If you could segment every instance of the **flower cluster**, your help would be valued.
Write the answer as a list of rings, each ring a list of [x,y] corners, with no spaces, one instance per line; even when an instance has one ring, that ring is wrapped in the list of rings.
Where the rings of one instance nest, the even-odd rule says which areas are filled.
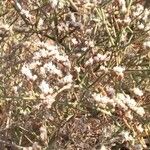
[[[13,1],[4,0],[0,2],[0,42],[1,46],[0,57],[0,98],[0,111],[2,114],[0,128],[5,134],[0,135],[0,145],[2,139],[12,139],[20,145],[26,143],[31,146],[24,149],[99,149],[103,150],[108,149],[139,149],[146,148],[143,138],[149,134],[149,128],[146,121],[149,120],[149,88],[150,79],[149,77],[150,39],[150,12],[148,7],[149,3],[148,0],[110,0],[39,0],[33,1],[29,0],[23,1],[19,0]],[[9,125],[10,133],[6,130]],[[51,140],[54,139],[51,145]],[[24,134],[22,139],[22,132]]]
[[[113,107],[118,106],[120,106],[118,107],[129,113],[129,111],[130,109],[134,111],[141,116],[143,116],[145,113],[144,109],[143,108],[143,107],[138,106],[137,102],[128,95],[127,94],[119,93],[118,93],[111,98],[107,96],[103,96],[102,94],[93,93],[92,97],[93,97],[94,100],[101,104],[100,106],[105,108],[109,106],[109,104],[113,106]],[[129,114],[126,116],[129,116],[129,118],[132,118],[130,113],[130,116]]]
[[[32,60],[28,62],[25,62],[21,69],[22,74],[25,75],[27,80],[29,80],[33,81],[37,85],[41,92],[40,93],[45,95],[45,98],[47,98],[46,94],[47,95],[55,95],[55,91],[56,92],[60,89],[69,84],[69,85],[73,83],[73,76],[69,73],[71,66],[70,62],[67,56],[59,50],[58,46],[50,45],[46,44],[48,43],[39,42],[41,43],[37,43],[39,50],[38,50],[33,53]]]

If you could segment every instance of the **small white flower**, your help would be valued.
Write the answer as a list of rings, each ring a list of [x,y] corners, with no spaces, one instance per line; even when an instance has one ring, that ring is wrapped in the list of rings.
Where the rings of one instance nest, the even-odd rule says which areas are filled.
[[[78,45],[78,40],[77,42],[76,38],[74,38],[70,41],[72,41],[72,43],[76,45],[77,43]]]
[[[120,0],[118,1],[121,8],[121,12],[124,13],[127,11],[126,4],[125,0]]]
[[[81,68],[76,66],[74,67],[77,72],[79,73],[81,70]]]
[[[43,67],[49,72],[51,72],[51,71],[56,69],[55,65],[51,62],[47,62],[49,63],[45,63]]]
[[[132,110],[135,106],[136,107],[137,104],[135,100],[129,97],[131,96],[127,95],[126,96],[126,97],[124,101]]]
[[[36,68],[38,65],[41,65],[41,62],[39,61],[33,61],[33,62],[29,64],[29,68],[32,69]]]
[[[80,53],[76,53],[76,57],[81,57],[83,55]]]
[[[128,110],[125,114],[126,117],[132,120],[133,119],[133,115],[131,114],[131,110]]]
[[[32,72],[31,71],[27,65],[23,65],[22,69],[21,70],[22,74],[26,75],[27,78],[32,79],[33,75],[32,77]]]
[[[46,57],[50,54],[49,53],[47,50],[43,49],[42,48],[39,52],[41,57]]]
[[[136,126],[137,130],[141,133],[145,130],[143,128],[141,123],[140,125]]]
[[[38,27],[37,25],[38,29],[41,29],[43,25],[44,22],[42,18],[40,18],[38,23]]]
[[[99,94],[94,93],[92,96],[93,96],[94,100],[98,101],[99,103],[100,101],[101,95]]]
[[[89,48],[87,47],[82,47],[81,50],[83,51],[85,51]]]
[[[71,74],[66,75],[63,79],[63,82],[66,83],[72,83],[72,78],[73,78]]]
[[[142,90],[141,90],[138,88],[134,88],[133,90],[134,94],[136,94],[138,96],[143,96],[143,94]]]
[[[145,25],[144,27],[144,24],[140,23],[137,27],[141,30],[144,29]]]
[[[121,108],[125,109],[123,110],[128,110],[128,108],[125,104],[125,99],[126,99],[125,95],[121,93],[117,93],[117,95],[114,99],[115,103],[119,105],[120,107],[121,105]]]
[[[59,8],[63,8],[64,4],[64,1],[62,0],[49,0],[51,4],[52,8],[56,8],[58,5]]]
[[[138,107],[136,108],[135,109],[136,113],[140,115],[141,116],[143,116],[145,113],[145,111],[143,107]]]
[[[106,86],[106,90],[109,96],[113,97],[115,94],[115,89],[110,86]]]
[[[57,6],[59,1],[57,0],[50,0],[50,1],[52,8],[56,8],[56,6]]]
[[[106,57],[107,59],[107,55],[103,55],[98,53],[94,58],[94,60],[98,62],[98,61],[102,61],[107,60]]]
[[[108,68],[104,67],[106,66],[101,65],[100,68],[100,70],[107,72],[108,72]]]
[[[132,141],[133,139],[133,138],[128,131],[123,131],[122,130],[121,135],[124,139],[126,141]]]
[[[33,82],[34,81],[37,79],[37,75],[33,75],[32,78]]]
[[[33,58],[33,59],[37,60],[41,58],[41,54],[38,52],[36,52],[32,55],[34,55]]]
[[[125,6],[126,3],[125,0],[118,0],[120,6]]]
[[[128,24],[131,22],[131,18],[129,17],[130,16],[126,17],[123,21]]]
[[[115,66],[113,69],[114,72],[118,75],[124,76],[123,75],[124,70],[125,72],[125,68],[120,66]]]
[[[46,75],[46,71],[44,67],[40,67],[40,72],[42,75]]]
[[[107,149],[103,144],[100,149],[101,150],[107,150]]]
[[[15,94],[18,94],[18,86],[14,86],[13,89]]]
[[[124,13],[128,12],[127,11],[127,10],[126,6],[122,6],[121,8],[121,12]]]
[[[88,66],[88,65],[92,65],[94,60],[93,60],[92,56],[91,59],[90,57],[88,61],[86,61],[85,65]]]
[[[147,41],[143,43],[143,47],[146,48],[150,48],[150,41]]]
[[[89,41],[89,45],[90,47],[94,47],[94,42],[93,41]]]
[[[47,103],[47,108],[51,108],[52,105],[55,100],[53,96],[49,95],[46,96],[46,98],[45,96],[43,101],[46,105]]]
[[[149,20],[148,19],[149,14],[150,16],[150,11],[146,8],[144,9],[143,18],[141,18],[145,21]]]
[[[39,86],[39,87],[44,94],[48,94],[50,91],[49,85],[50,84],[46,83],[47,82],[43,80]]]
[[[144,11],[144,6],[138,3],[137,4],[135,10],[133,12],[133,16],[135,17],[139,16],[140,17],[139,15]]]
[[[103,96],[100,94],[95,93],[91,96],[93,96],[94,100],[103,104],[108,104],[108,103],[113,105],[114,101],[108,97],[107,96]]]
[[[71,12],[70,17],[73,22],[76,22],[76,18],[73,12],[72,14]]]

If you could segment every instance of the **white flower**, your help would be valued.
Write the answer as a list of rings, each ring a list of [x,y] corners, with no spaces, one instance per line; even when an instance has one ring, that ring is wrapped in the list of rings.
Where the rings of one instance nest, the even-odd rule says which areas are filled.
[[[113,70],[118,76],[123,77],[124,76],[123,72],[125,71],[125,68],[120,66],[115,66],[113,69]]]
[[[43,49],[42,48],[39,52],[41,57],[46,57],[50,54],[49,53],[47,50]]]
[[[62,0],[49,0],[51,4],[52,8],[56,8],[58,5],[59,8],[63,8],[64,4],[64,1]]]
[[[126,117],[132,120],[133,119],[133,115],[131,114],[131,110],[128,110],[125,114]]]
[[[115,66],[113,69],[114,72],[119,73],[123,73],[125,70],[125,68],[120,66]]]
[[[143,94],[142,90],[141,90],[138,88],[134,88],[133,90],[134,94],[136,94],[138,96],[143,96]]]
[[[124,13],[127,11],[126,4],[125,0],[120,0],[118,1],[121,8],[121,12]]]
[[[70,74],[66,75],[63,79],[63,83],[71,83],[72,81],[72,76],[73,75]]]
[[[56,8],[56,7],[58,4],[58,0],[50,0],[50,1],[52,8]]]
[[[91,59],[90,57],[88,61],[86,61],[85,65],[88,66],[88,65],[92,65],[94,60],[93,60],[92,56]]]
[[[135,109],[136,113],[140,115],[141,116],[143,116],[145,113],[145,111],[143,107],[138,107],[136,108]]]
[[[50,91],[49,84],[45,83],[47,82],[43,80],[39,86],[39,87],[44,94],[48,94]]]
[[[31,71],[27,65],[23,65],[22,69],[21,70],[22,74],[26,75],[28,77],[26,78],[32,79],[33,75],[32,77],[32,72]]]
[[[125,6],[126,3],[125,0],[118,0],[120,6]]]
[[[144,10],[144,6],[138,3],[137,3],[136,7],[133,13],[134,18],[135,17],[140,15]]]
[[[126,141],[132,141],[133,139],[133,138],[128,131],[123,131],[122,130],[121,135],[124,139]]]
[[[40,67],[40,72],[42,75],[46,75],[46,71],[44,67]]]
[[[37,75],[33,75],[32,78],[33,82],[34,81],[37,79]]]
[[[128,106],[129,107],[134,110],[134,108],[138,107],[136,106],[137,104],[135,100],[133,99],[126,99],[126,102]]]
[[[94,42],[93,41],[89,41],[89,45],[90,47],[94,47]]]
[[[81,68],[76,66],[73,68],[79,73],[81,70]]]
[[[108,104],[108,103],[113,105],[114,103],[114,101],[108,97],[106,96],[102,96],[101,94],[95,93],[91,96],[93,96],[94,100],[103,104]]]
[[[37,66],[41,65],[41,62],[39,61],[33,61],[33,62],[29,64],[29,68],[32,69],[36,68]]]
[[[74,38],[70,41],[72,41],[72,43],[76,45],[77,43],[78,45],[78,40],[77,42],[76,38]]]
[[[123,21],[128,24],[131,22],[131,18],[129,17],[130,16],[126,17]]]
[[[13,89],[15,94],[18,94],[18,86],[14,86]]]
[[[40,18],[38,23],[38,27],[37,25],[38,29],[41,29],[43,25],[44,22],[42,18]]]
[[[73,22],[76,22],[76,18],[73,12],[72,14],[71,12],[70,17]]]
[[[147,41],[143,43],[143,47],[146,48],[150,48],[150,41]]]
[[[44,64],[43,68],[44,66],[45,70],[53,74],[57,74],[58,76],[62,77],[62,73],[61,70],[57,69],[55,65],[51,62],[49,62],[45,64]]]
[[[47,97],[43,97],[44,100],[43,101],[46,105],[47,103],[47,108],[51,108],[52,105],[55,100],[53,96],[49,95],[45,96]]]
[[[143,18],[141,18],[145,21],[149,20],[148,19],[149,14],[150,16],[150,11],[146,8],[144,9]]]
[[[32,55],[34,55],[33,58],[34,59],[36,60],[41,58],[41,56],[39,52],[36,52]]]
[[[143,23],[141,23],[137,26],[140,30],[143,29],[145,28],[143,27],[145,27]]]
[[[127,110],[128,108],[125,104],[125,99],[126,99],[125,95],[121,93],[117,93],[117,95],[114,99],[114,100],[116,103],[117,104],[123,108],[123,109]]]
[[[126,6],[122,6],[121,8],[121,12],[124,13],[128,12],[127,11],[127,10]]]
[[[87,47],[82,47],[81,50],[83,51],[85,51],[89,48]]]
[[[103,144],[100,149],[101,150],[107,150],[107,149]]]
[[[103,55],[98,53],[94,58],[94,60],[98,62],[98,61],[102,61],[107,60],[106,57],[107,59],[107,55]]]
[[[145,130],[143,128],[141,123],[140,125],[136,126],[137,130],[141,133]]]
[[[104,67],[106,66],[101,65],[100,68],[100,70],[107,72],[108,72],[108,68]]]

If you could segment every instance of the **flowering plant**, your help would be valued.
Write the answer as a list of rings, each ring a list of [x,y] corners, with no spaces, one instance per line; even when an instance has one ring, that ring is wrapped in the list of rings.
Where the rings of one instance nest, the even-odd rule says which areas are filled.
[[[150,132],[150,123],[148,122],[150,115],[149,111],[150,71],[150,12],[144,0],[106,0],[108,1],[100,0],[31,0],[13,1],[4,0],[0,2],[0,45],[1,43],[0,60],[0,121],[0,147],[10,149],[36,150],[45,149],[87,149],[99,149],[103,150],[108,149],[133,149],[133,150],[149,148],[147,143]]]

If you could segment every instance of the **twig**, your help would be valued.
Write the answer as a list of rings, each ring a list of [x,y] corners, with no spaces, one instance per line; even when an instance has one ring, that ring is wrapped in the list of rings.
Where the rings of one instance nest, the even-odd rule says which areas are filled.
[[[10,147],[8,148],[18,150],[23,150],[23,147],[15,144],[15,143],[8,142],[0,139],[0,143],[6,145],[6,147]]]

